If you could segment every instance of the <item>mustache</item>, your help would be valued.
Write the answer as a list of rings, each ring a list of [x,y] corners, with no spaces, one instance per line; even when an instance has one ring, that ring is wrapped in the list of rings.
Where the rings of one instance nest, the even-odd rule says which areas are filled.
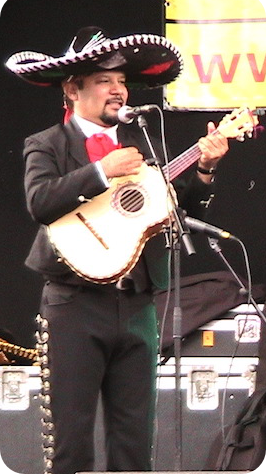
[[[123,98],[119,95],[118,95],[116,96],[115,96],[111,98],[106,101],[106,105],[114,103],[118,103],[122,105],[121,106],[125,103],[124,102]]]

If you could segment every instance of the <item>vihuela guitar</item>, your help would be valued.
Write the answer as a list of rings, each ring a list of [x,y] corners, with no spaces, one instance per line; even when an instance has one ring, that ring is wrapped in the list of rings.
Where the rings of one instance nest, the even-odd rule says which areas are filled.
[[[111,179],[109,190],[83,203],[74,210],[47,226],[50,241],[60,259],[65,263],[77,274],[87,280],[101,284],[116,282],[135,266],[148,239],[161,231],[164,224],[168,223],[173,209],[163,174],[171,181],[198,160],[201,153],[199,147],[195,144],[169,163],[168,168],[164,165],[162,172],[155,167],[143,163],[139,174]],[[243,139],[245,133],[250,134],[258,123],[257,116],[252,113],[249,108],[242,107],[225,116],[219,124],[217,130],[228,138],[236,138]]]

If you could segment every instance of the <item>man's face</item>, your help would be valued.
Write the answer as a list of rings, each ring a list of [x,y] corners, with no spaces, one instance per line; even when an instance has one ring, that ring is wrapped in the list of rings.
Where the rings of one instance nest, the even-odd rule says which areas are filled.
[[[118,121],[117,114],[121,106],[126,104],[128,93],[125,83],[125,76],[124,72],[107,71],[103,72],[97,72],[83,78],[83,88],[79,89],[74,79],[66,86],[65,92],[74,102],[74,110],[77,114],[86,119],[103,126],[110,126],[116,124]]]

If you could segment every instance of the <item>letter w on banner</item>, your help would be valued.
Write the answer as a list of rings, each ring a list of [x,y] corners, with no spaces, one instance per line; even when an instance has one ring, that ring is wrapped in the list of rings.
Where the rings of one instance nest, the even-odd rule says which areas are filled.
[[[246,106],[257,108],[266,108],[266,1],[252,0],[168,0],[166,10],[166,37],[178,45],[184,60],[184,69],[182,75],[173,83],[166,87],[166,100],[169,105],[178,109],[199,110],[223,110]]]

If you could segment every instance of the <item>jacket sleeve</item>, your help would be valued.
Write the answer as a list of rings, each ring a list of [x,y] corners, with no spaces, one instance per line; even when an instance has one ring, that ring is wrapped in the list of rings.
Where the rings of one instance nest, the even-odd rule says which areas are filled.
[[[174,183],[175,188],[177,191],[179,206],[186,211],[189,216],[204,220],[205,215],[209,200],[214,196],[214,190],[215,186],[214,182],[207,184],[203,182],[197,177],[194,171],[190,176],[190,177],[186,184],[180,185],[180,179],[178,183]]]
[[[55,220],[76,208],[80,203],[78,199],[81,194],[88,199],[106,190],[106,188],[100,177],[96,166],[92,163],[85,163],[83,167],[73,159],[69,159],[66,140],[59,135],[57,141],[47,138],[41,133],[30,137],[25,140],[24,155],[26,165],[25,170],[25,187],[27,206],[30,213],[34,220],[44,224],[49,224]]]

